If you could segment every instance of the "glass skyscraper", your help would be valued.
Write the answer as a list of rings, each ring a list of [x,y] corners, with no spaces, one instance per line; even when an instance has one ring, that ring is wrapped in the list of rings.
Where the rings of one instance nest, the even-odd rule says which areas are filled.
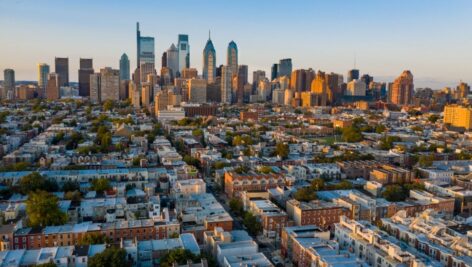
[[[155,64],[154,40],[154,37],[149,37],[141,36],[141,33],[139,27],[139,23],[137,23],[137,67],[144,63],[150,63]]]
[[[212,83],[215,81],[216,75],[216,52],[212,42],[210,36],[207,42],[203,51],[203,78],[206,79],[208,83]]]
[[[179,72],[182,72],[182,69],[191,67],[190,66],[190,56],[189,39],[188,35],[184,34],[179,34],[178,37],[178,47],[177,47],[179,52],[178,57],[179,55]]]
[[[229,66],[230,67],[233,74],[239,73],[238,72],[238,49],[236,43],[233,41],[231,41],[228,46],[227,55],[227,66]]]
[[[44,63],[39,63],[38,66],[38,93],[40,98],[45,97],[46,92],[45,92],[47,84],[48,76],[48,75],[50,72],[50,66]]]
[[[120,68],[120,80],[130,80],[130,62],[128,57],[126,53],[125,53],[121,56],[119,64]]]

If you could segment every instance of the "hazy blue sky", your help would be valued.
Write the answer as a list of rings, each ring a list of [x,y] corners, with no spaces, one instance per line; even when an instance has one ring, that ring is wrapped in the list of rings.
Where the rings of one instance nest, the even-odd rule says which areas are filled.
[[[77,80],[78,58],[83,57],[93,57],[95,70],[105,66],[117,67],[122,52],[127,52],[134,70],[136,57],[135,22],[140,21],[142,35],[156,37],[156,62],[159,69],[161,54],[176,40],[179,33],[189,34],[191,50],[191,65],[201,72],[202,50],[208,37],[209,28],[217,53],[217,65],[226,63],[226,45],[233,39],[239,47],[239,64],[248,64],[250,72],[260,68],[269,73],[271,64],[285,57],[291,57],[295,68],[313,68],[345,74],[354,64],[354,55],[357,55],[357,67],[364,73],[369,73],[379,80],[388,81],[405,69],[410,69],[414,73],[417,86],[430,85],[437,87],[445,85],[454,86],[460,79],[472,84],[472,0],[307,0],[303,1],[249,0],[228,1],[223,0],[134,1],[18,0],[0,0],[0,69],[15,68],[17,80],[36,79],[36,63],[43,62],[50,64],[53,71],[55,56],[67,56],[70,60],[70,77],[73,82]]]

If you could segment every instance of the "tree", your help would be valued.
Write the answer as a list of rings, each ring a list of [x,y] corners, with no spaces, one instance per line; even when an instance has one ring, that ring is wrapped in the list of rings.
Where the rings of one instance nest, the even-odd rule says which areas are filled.
[[[179,248],[171,250],[160,258],[160,266],[163,267],[172,267],[175,262],[179,264],[180,265],[186,264],[188,260],[194,261],[198,261],[200,260],[198,256],[194,255],[190,250],[187,250],[182,248]]]
[[[126,255],[126,250],[122,248],[110,247],[101,252],[89,258],[88,262],[88,266],[95,267],[116,267],[121,266],[125,267],[127,266],[131,266],[131,263],[127,260]]]
[[[28,218],[28,225],[31,227],[43,227],[53,225],[60,225],[64,224],[67,220],[66,214],[62,212],[59,208],[58,202],[59,202],[58,198],[50,193],[43,191],[37,191],[29,194],[28,199],[26,202],[26,211]]]
[[[385,199],[392,202],[396,202],[403,201],[406,199],[407,195],[404,189],[399,185],[387,185],[382,195]]]
[[[275,150],[275,154],[282,158],[282,159],[286,159],[288,157],[289,153],[289,145],[287,144],[281,143],[277,143],[276,146]]]
[[[22,194],[27,194],[34,191],[38,190],[42,190],[46,191],[51,192],[57,191],[58,189],[57,183],[46,179],[37,172],[33,172],[21,178],[18,184],[19,190]]]
[[[353,187],[352,183],[346,180],[343,180],[338,183],[334,185],[334,189],[337,190],[343,190],[352,189]]]
[[[439,115],[435,114],[433,114],[428,117],[428,121],[432,123],[436,123],[439,119],[440,118]]]
[[[319,178],[315,178],[311,183],[311,188],[316,191],[324,190],[325,188],[325,183],[324,179]]]
[[[105,111],[109,111],[113,109],[114,107],[114,102],[111,100],[106,100],[103,105],[104,112]]]
[[[243,223],[247,228],[249,234],[253,236],[257,236],[262,230],[262,226],[261,224],[254,215],[250,212],[246,212],[243,219]]]
[[[385,132],[386,128],[383,124],[378,124],[377,126],[376,124],[375,131],[375,132],[380,134],[381,133]]]
[[[432,155],[421,155],[418,160],[418,163],[420,167],[428,167],[432,166],[434,159],[434,155],[430,154]]]
[[[62,186],[62,191],[64,192],[75,191],[80,189],[80,186],[78,182],[68,181],[66,181]]]
[[[53,262],[52,261],[47,263],[41,264],[36,265],[34,266],[41,267],[56,267],[57,265]]]
[[[353,126],[351,126],[343,129],[342,136],[343,141],[348,142],[359,142],[363,140],[363,137],[359,129]]]
[[[396,142],[400,142],[401,140],[401,138],[397,136],[384,136],[380,141],[380,149],[384,150],[388,150],[392,148],[393,148],[393,143]]]
[[[84,245],[103,244],[108,244],[112,242],[112,240],[108,237],[105,235],[101,233],[91,233],[82,237],[79,241],[79,245]]]
[[[100,178],[92,181],[92,189],[98,193],[102,193],[107,190],[111,188],[111,186],[108,179],[104,178]]]
[[[217,170],[221,169],[228,166],[227,165],[226,163],[221,161],[217,161],[216,163],[215,161],[214,168]]]
[[[81,200],[81,193],[78,191],[69,191],[65,193],[64,199],[65,199],[77,202]]]
[[[304,187],[297,190],[294,194],[294,198],[299,201],[307,202],[313,200],[314,200],[317,198],[316,193],[312,188],[308,187]]]
[[[231,210],[232,211],[237,215],[239,216],[243,214],[243,204],[241,200],[237,198],[232,198],[229,202],[229,206]]]

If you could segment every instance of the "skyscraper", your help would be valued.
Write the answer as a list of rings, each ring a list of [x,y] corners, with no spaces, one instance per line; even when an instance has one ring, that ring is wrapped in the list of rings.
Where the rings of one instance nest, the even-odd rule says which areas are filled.
[[[13,69],[5,69],[4,72],[3,91],[2,98],[11,100],[15,98],[15,73]]]
[[[64,58],[56,57],[55,60],[55,73],[60,76],[58,78],[59,80],[59,86],[68,86],[69,84],[69,62],[68,58]]]
[[[291,58],[287,58],[285,59],[281,59],[278,66],[278,77],[283,76],[285,76],[290,77],[290,76],[292,72],[292,60]]]
[[[167,52],[163,52],[161,59],[161,68],[167,67]]]
[[[316,73],[316,77],[311,83],[311,93],[315,95],[315,97],[313,105],[320,106],[325,106],[331,101],[332,97],[332,93],[328,85],[328,82],[326,76],[324,72],[318,71],[317,75]]]
[[[101,101],[101,89],[100,91],[101,84],[101,80],[100,73],[95,73],[91,75],[90,76],[90,98],[91,102],[96,103],[100,103]]]
[[[166,53],[167,53],[167,66],[171,71],[172,78],[176,78],[177,77],[177,73],[180,72],[179,65],[179,51],[175,45],[173,44],[172,44]]]
[[[257,71],[253,71],[253,83],[252,81],[253,88],[253,92],[258,86],[260,81],[265,79],[266,78],[266,74],[265,71],[261,70],[255,70]]]
[[[212,83],[215,81],[216,75],[216,52],[211,39],[210,35],[209,38],[204,48],[203,53],[203,79],[206,79],[208,83]]]
[[[85,97],[89,97],[90,95],[90,75],[94,73],[93,66],[93,60],[91,59],[82,59],[81,57],[80,62],[80,67],[78,71],[79,85],[79,95]]]
[[[190,79],[188,82],[188,92],[189,102],[192,103],[206,103],[206,101],[207,95],[206,97],[207,84],[206,80],[202,79]]]
[[[467,83],[461,82],[457,87],[456,89],[457,99],[462,100],[467,98],[470,92],[470,87]]]
[[[359,70],[357,69],[351,69],[353,70],[349,70],[347,76],[347,82],[349,82],[355,79],[359,79]]]
[[[50,71],[50,66],[44,63],[39,63],[38,66],[38,97],[42,98],[45,97],[46,93],[47,79],[48,81],[48,75]]]
[[[119,100],[119,70],[113,69],[109,67],[105,67],[107,68],[102,68],[100,71],[100,95],[101,101],[110,100]]]
[[[139,27],[139,21],[137,24],[137,67],[144,63],[150,63],[155,64],[154,42],[154,37],[149,37],[141,36],[141,33]]]
[[[353,96],[365,96],[366,94],[366,87],[367,89],[366,83],[362,80],[355,79],[347,83],[347,86],[346,95]]]
[[[190,56],[189,39],[188,35],[184,34],[179,34],[178,37],[178,60],[179,64],[178,67],[178,71],[180,72],[185,68],[190,68]]]
[[[290,88],[296,92],[309,91],[311,84],[312,80],[316,77],[314,70],[312,69],[304,70],[306,69],[299,69],[297,70],[292,71],[290,81]]]
[[[227,104],[231,104],[232,102],[232,86],[231,88],[232,82],[232,68],[229,66],[224,66],[222,67],[221,86],[221,102]]]
[[[390,98],[390,102],[397,105],[407,105],[411,103],[413,96],[414,90],[413,75],[409,70],[405,70],[393,83],[391,88],[391,92],[389,92]]]
[[[55,73],[50,73],[48,76],[47,86],[46,91],[46,98],[49,100],[56,100],[60,98],[60,75],[59,75]]]
[[[120,59],[119,65],[120,67],[120,80],[130,80],[130,62],[128,57],[126,53],[123,53]]]
[[[234,75],[238,73],[238,49],[236,43],[233,41],[231,41],[228,46],[227,53],[227,66],[229,66],[230,67],[232,72]]]
[[[361,80],[365,83],[368,88],[369,86],[369,84],[374,81],[374,78],[368,74],[364,74],[360,79]]]
[[[271,70],[271,81],[272,81],[277,78],[278,78],[278,71],[279,65],[276,63],[272,65]]]

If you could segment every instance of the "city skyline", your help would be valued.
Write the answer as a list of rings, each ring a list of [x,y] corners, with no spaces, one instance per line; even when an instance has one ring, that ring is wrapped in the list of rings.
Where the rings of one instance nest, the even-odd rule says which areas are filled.
[[[135,26],[139,20],[143,34],[155,38],[156,69],[160,69],[160,57],[177,39],[178,34],[189,34],[191,68],[195,66],[202,75],[202,52],[208,38],[208,30],[212,31],[212,40],[216,50],[217,66],[225,64],[227,44],[233,39],[237,44],[239,52],[239,64],[249,65],[249,73],[259,69],[270,73],[271,65],[283,58],[292,58],[294,69],[309,68],[346,75],[348,70],[354,68],[354,61],[361,74],[369,73],[376,80],[392,82],[403,70],[409,69],[415,76],[415,87],[431,86],[434,90],[446,86],[454,86],[461,80],[469,83],[472,79],[469,64],[472,58],[468,50],[472,41],[471,36],[462,32],[468,26],[464,15],[472,9],[472,3],[460,0],[445,4],[438,1],[430,5],[425,5],[426,1],[383,3],[372,1],[358,1],[351,3],[340,1],[295,1],[289,5],[282,1],[269,4],[263,1],[255,3],[242,1],[224,4],[214,1],[205,1],[201,4],[183,1],[179,3],[142,3],[150,7],[136,15],[132,15],[138,8],[128,3],[123,3],[114,7],[109,6],[109,2],[91,3],[74,2],[60,3],[54,1],[40,2],[3,2],[0,5],[5,14],[0,20],[2,36],[10,36],[10,42],[4,43],[0,53],[0,69],[11,68],[15,70],[16,80],[37,80],[37,63],[45,63],[53,67],[55,57],[69,57],[70,81],[78,82],[79,58],[93,58],[95,70],[106,67],[118,68],[121,55],[125,52],[130,58],[130,69],[134,71],[136,58]],[[53,18],[39,11],[53,12],[59,9],[68,11]],[[100,16],[108,8],[114,11]],[[396,17],[391,15],[401,11],[401,16]],[[237,21],[237,23],[221,23],[221,21]],[[174,23],[170,26],[167,22],[172,18]],[[447,20],[437,18],[444,15]],[[442,49],[447,44],[449,49]]]

